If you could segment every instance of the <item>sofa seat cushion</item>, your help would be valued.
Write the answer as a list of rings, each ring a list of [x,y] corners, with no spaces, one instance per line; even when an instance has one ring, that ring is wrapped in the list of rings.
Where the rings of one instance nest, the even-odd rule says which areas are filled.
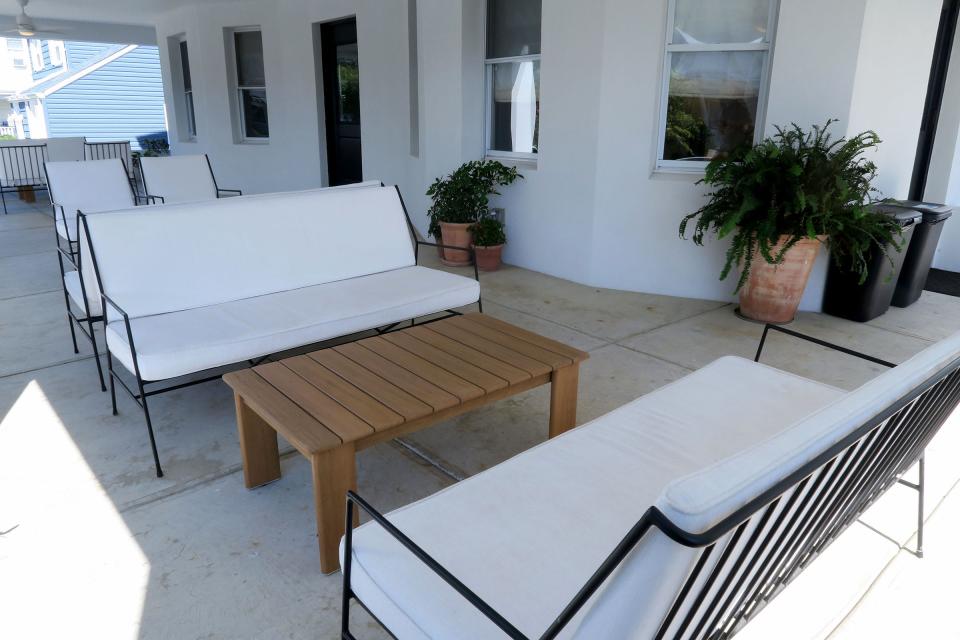
[[[64,284],[70,298],[82,312],[84,310],[83,299],[83,289],[86,288],[86,290],[90,313],[94,316],[100,316],[102,311],[100,298],[95,286],[91,287],[89,281],[84,282],[85,287],[81,287],[80,276],[79,272],[75,270],[66,272],[64,276]]]
[[[131,323],[141,374],[145,380],[161,380],[238,362],[474,303],[479,299],[479,285],[475,280],[429,268],[414,266],[365,276],[186,310],[131,319]],[[112,320],[107,327],[107,342],[112,353],[132,372],[133,366],[122,320]]]
[[[393,523],[529,637],[539,637],[671,481],[713,463],[789,427],[795,421],[844,395],[843,391],[739,358],[726,357],[608,414],[421,501],[394,511],[388,517]],[[503,634],[374,523],[355,530],[351,586],[358,597],[398,638],[497,638]],[[562,637],[572,637],[580,618],[569,624]],[[638,592],[630,608],[643,607],[645,596]]]

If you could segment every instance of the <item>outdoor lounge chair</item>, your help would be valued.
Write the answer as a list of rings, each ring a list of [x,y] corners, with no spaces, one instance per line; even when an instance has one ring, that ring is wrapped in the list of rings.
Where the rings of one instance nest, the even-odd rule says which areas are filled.
[[[70,331],[75,354],[79,352],[74,323],[92,344],[102,391],[106,391],[93,323],[102,321],[102,304],[95,288],[95,277],[91,266],[81,255],[79,241],[78,212],[93,213],[119,209],[128,209],[138,204],[151,204],[157,202],[157,198],[135,194],[128,178],[121,159],[47,162],[44,167],[45,181],[49,186],[56,231],[57,253]],[[76,310],[82,310],[82,316]]]
[[[219,187],[215,178],[209,158],[205,153],[198,155],[177,155],[154,157],[140,157],[141,176],[145,191],[162,196],[167,203],[176,203],[207,200],[233,195],[243,195],[240,189],[224,189]]]
[[[152,395],[221,377],[210,370],[260,360],[272,354],[372,329],[384,331],[402,322],[480,302],[478,280],[417,266],[418,246],[429,243],[416,241],[398,190],[394,187],[326,189],[209,200],[94,215],[81,215],[81,241],[88,246],[106,316],[107,357],[113,410],[116,414],[115,381],[128,391],[144,412],[158,477],[162,473],[146,398]],[[136,380],[127,385],[113,364],[116,359]],[[170,380],[205,372],[209,375],[172,385]],[[145,390],[165,381],[167,386]]]
[[[383,516],[352,492],[348,494],[347,531],[341,546],[343,573],[343,638],[354,638],[349,629],[349,604],[355,598],[397,638],[613,638],[724,639],[735,634],[891,486],[899,482],[918,491],[918,554],[922,552],[924,448],[960,401],[960,332],[849,392],[739,358],[726,357],[604,416],[433,495]],[[889,363],[789,331],[777,330],[893,368]],[[900,477],[920,460],[920,482],[908,484]],[[351,531],[358,507],[374,520]]]

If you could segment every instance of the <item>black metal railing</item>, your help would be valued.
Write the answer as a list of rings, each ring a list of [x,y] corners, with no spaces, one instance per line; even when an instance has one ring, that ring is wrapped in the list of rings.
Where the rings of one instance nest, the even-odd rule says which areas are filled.
[[[21,145],[0,146],[0,162],[3,172],[0,178],[0,197],[5,215],[7,211],[5,197],[6,193],[15,193],[27,191],[33,192],[47,190],[44,165],[47,160],[47,144],[28,144]]]

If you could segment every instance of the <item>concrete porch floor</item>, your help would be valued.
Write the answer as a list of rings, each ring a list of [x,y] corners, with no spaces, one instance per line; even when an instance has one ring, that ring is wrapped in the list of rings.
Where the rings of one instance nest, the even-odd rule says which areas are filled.
[[[109,397],[99,391],[90,345],[81,340],[79,355],[73,353],[64,314],[51,220],[42,205],[18,204],[0,219],[0,603],[0,637],[195,638],[336,638],[339,632],[340,576],[319,574],[308,463],[298,455],[285,455],[282,480],[252,491],[243,489],[231,393],[219,380],[150,400],[166,477],[156,479],[141,414],[129,397],[119,396],[120,416],[111,417]],[[747,627],[740,638],[960,638],[954,577],[960,568],[960,491],[953,489],[959,477],[960,425],[954,416],[928,451],[927,554],[921,561],[911,554],[916,494],[901,486],[894,489]],[[762,328],[735,317],[729,304],[596,289],[516,268],[481,275],[485,312],[592,353],[581,374],[579,420],[582,424],[726,354],[752,357]],[[549,391],[544,387],[359,455],[359,492],[385,511],[412,502],[541,442],[546,436]],[[817,314],[801,314],[794,328],[898,363],[960,327],[960,299],[925,292],[919,303],[863,325]],[[765,363],[850,390],[879,373],[878,367],[775,334],[765,350]],[[360,637],[387,637],[354,607]]]

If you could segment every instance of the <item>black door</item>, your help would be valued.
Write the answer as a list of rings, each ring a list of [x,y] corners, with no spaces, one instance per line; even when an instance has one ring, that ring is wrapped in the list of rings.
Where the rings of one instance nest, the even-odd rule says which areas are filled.
[[[329,184],[333,186],[358,182],[362,181],[361,133],[358,55],[356,18],[325,24],[321,28],[321,37]]]

